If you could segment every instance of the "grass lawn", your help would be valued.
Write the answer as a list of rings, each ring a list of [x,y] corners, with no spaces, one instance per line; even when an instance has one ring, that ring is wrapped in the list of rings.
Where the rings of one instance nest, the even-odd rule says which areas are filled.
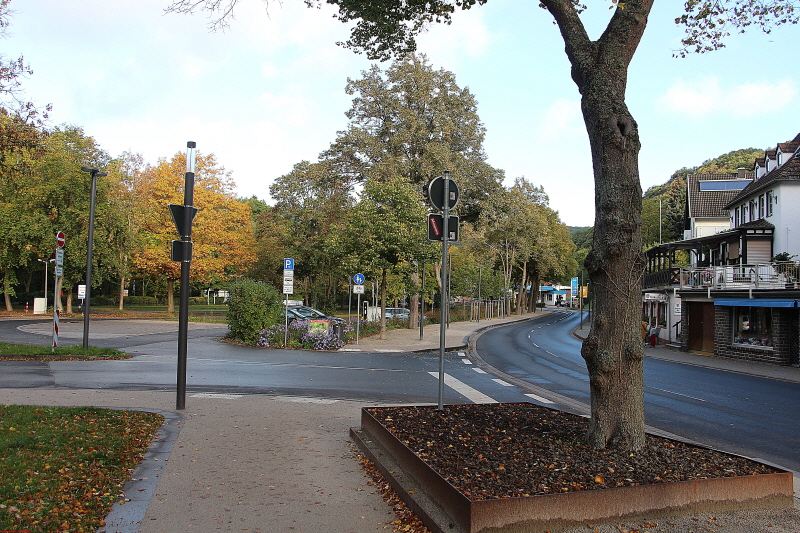
[[[0,405],[0,531],[51,532],[93,532],[104,525],[104,518],[121,495],[121,489],[140,460],[163,421],[163,416],[152,413],[91,408],[59,408],[28,406]]]
[[[55,352],[51,347],[45,346],[39,346],[5,343],[0,342],[0,359],[62,360],[67,359],[125,359],[131,356],[119,350],[112,348],[101,348],[89,346],[87,350],[83,349],[82,345],[56,347]]]

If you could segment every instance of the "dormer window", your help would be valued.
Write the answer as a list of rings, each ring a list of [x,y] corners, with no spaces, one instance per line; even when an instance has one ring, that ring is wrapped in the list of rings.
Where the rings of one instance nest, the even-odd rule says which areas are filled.
[[[704,180],[698,181],[699,189],[701,191],[718,191],[743,190],[752,181],[748,179],[733,179],[731,180]]]

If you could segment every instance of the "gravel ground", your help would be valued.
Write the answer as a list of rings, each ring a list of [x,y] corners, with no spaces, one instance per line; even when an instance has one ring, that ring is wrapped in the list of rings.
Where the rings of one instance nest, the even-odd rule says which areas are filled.
[[[633,454],[611,450],[597,451],[582,443],[589,424],[586,418],[530,404],[448,405],[442,412],[433,407],[402,407],[370,408],[371,414],[404,443],[464,494],[475,500],[567,492],[708,478],[771,473],[772,468],[744,458],[655,436],[648,436],[644,449]],[[732,533],[766,531],[773,533],[800,533],[800,512],[796,509],[747,511],[696,515],[600,526],[591,525],[570,531],[611,533],[645,531],[689,532],[716,531]]]

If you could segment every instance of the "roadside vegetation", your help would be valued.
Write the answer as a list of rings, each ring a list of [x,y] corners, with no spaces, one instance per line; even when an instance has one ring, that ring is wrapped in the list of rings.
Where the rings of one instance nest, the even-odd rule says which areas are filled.
[[[123,359],[131,357],[124,352],[113,348],[102,348],[89,346],[85,351],[82,346],[60,346],[53,349],[48,346],[38,346],[0,342],[0,359],[58,360],[71,359]]]
[[[62,532],[93,532],[104,525],[104,519],[115,502],[124,499],[121,489],[140,460],[163,421],[163,416],[153,413],[92,408],[61,408],[30,406],[0,405],[0,531],[25,531],[31,533]]]

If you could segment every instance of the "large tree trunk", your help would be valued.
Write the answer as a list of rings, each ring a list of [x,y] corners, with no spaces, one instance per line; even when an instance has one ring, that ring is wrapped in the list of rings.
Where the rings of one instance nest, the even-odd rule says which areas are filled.
[[[167,313],[175,313],[174,298],[174,288],[175,280],[171,279],[167,279],[167,292],[168,306]]]
[[[641,276],[644,263],[641,247],[641,190],[638,167],[639,138],[637,126],[624,102],[628,67],[644,31],[653,0],[627,0],[622,8],[617,8],[606,30],[598,41],[590,41],[571,0],[541,0],[558,23],[572,67],[572,76],[582,96],[581,106],[591,146],[595,186],[595,221],[593,246],[585,261],[593,288],[596,306],[592,328],[582,348],[590,378],[591,420],[587,437],[589,444],[597,448],[616,447],[633,450],[641,448],[644,443],[643,370],[643,347],[640,336]]]
[[[524,314],[525,310],[526,291],[527,279],[527,261],[523,261],[523,267],[519,291],[517,299],[517,314],[520,315]]]
[[[121,311],[124,309],[124,296],[125,288],[124,290],[125,284],[125,278],[124,276],[120,278],[119,293],[119,301],[118,310]]]
[[[414,288],[414,292],[409,299],[409,319],[407,327],[410,329],[416,329],[419,325],[419,302],[420,280],[420,276],[418,272],[412,272],[410,277]]]
[[[380,330],[379,339],[384,340],[386,337],[386,304],[387,282],[387,269],[382,269],[380,291],[381,307]]]

